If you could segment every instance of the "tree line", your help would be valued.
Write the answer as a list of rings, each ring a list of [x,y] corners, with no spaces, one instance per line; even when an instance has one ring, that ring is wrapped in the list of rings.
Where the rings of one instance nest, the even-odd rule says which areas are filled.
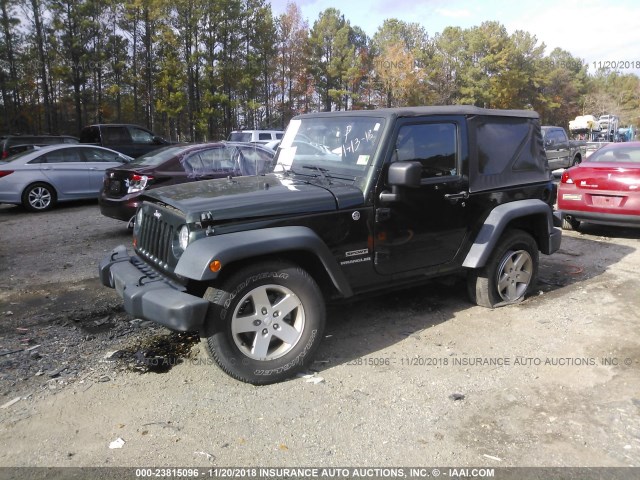
[[[284,128],[292,116],[302,112],[421,105],[470,104],[490,108],[521,108],[539,111],[544,123],[566,126],[576,115],[612,113],[637,126],[640,113],[640,79],[634,74],[603,70],[590,74],[582,60],[559,48],[546,55],[545,45],[527,31],[509,32],[498,22],[486,22],[471,28],[449,27],[432,36],[418,23],[387,19],[371,38],[337,9],[328,8],[309,26],[296,4],[290,2],[285,13],[275,17],[265,0],[2,0],[0,35],[0,133],[77,133],[86,124],[116,122],[137,123],[173,140],[193,141],[222,139],[234,128]]]

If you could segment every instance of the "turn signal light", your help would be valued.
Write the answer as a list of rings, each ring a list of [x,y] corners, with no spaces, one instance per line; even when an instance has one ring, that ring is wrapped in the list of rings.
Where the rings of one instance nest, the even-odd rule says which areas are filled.
[[[222,267],[222,265],[220,261],[218,260],[213,260],[209,265],[210,270],[215,273],[220,271]]]

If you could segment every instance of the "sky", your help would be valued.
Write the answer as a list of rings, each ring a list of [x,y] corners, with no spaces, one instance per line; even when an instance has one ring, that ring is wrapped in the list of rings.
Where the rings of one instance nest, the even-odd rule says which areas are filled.
[[[574,1],[560,1],[542,0],[517,4],[513,1],[495,0],[479,1],[463,0],[350,0],[343,2],[332,0],[295,0],[311,28],[321,12],[328,8],[337,8],[352,25],[360,27],[371,37],[388,17],[421,24],[431,37],[448,26],[467,28],[479,25],[485,21],[497,21],[504,25],[510,34],[517,30],[523,30],[535,35],[539,42],[546,45],[546,56],[556,47],[562,48],[589,65],[588,73],[594,73],[598,66],[612,65],[615,61],[618,72],[640,74],[640,2],[636,0],[594,1],[590,0]],[[274,16],[284,13],[288,2],[294,0],[270,0]]]

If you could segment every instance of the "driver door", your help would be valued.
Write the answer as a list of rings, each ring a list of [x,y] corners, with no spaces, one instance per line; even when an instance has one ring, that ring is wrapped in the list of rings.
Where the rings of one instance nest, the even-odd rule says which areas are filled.
[[[408,119],[400,124],[396,131],[394,147],[387,162],[417,161],[423,165],[419,188],[402,188],[397,201],[384,202],[377,198],[374,233],[374,266],[380,274],[395,274],[423,269],[436,268],[453,260],[461,246],[466,234],[468,210],[466,203],[469,187],[467,178],[462,174],[462,167],[467,164],[466,124],[463,118],[453,117],[441,117],[436,121],[431,117],[423,121]],[[386,184],[382,190],[389,190]]]

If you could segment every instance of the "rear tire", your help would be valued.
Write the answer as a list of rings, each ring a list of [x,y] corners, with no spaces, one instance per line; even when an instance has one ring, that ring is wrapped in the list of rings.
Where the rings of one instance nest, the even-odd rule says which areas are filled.
[[[579,156],[575,156],[571,164],[572,167],[575,166],[579,165],[581,162],[581,158]]]
[[[22,203],[25,209],[32,212],[41,212],[49,210],[55,206],[57,199],[55,190],[48,184],[39,182],[28,186],[24,191],[22,195]]]
[[[539,253],[537,244],[531,235],[521,230],[513,230],[505,232],[487,261],[483,268],[474,270],[468,275],[468,292],[471,300],[477,304],[489,308],[520,302],[536,283],[537,279]]]
[[[292,376],[303,369],[311,360],[321,341],[325,323],[325,308],[324,299],[318,286],[309,274],[294,264],[281,261],[267,261],[241,269],[223,282],[219,289],[208,288],[204,295],[211,303],[203,337],[206,349],[211,357],[223,371],[238,380],[256,385],[274,383]]]

